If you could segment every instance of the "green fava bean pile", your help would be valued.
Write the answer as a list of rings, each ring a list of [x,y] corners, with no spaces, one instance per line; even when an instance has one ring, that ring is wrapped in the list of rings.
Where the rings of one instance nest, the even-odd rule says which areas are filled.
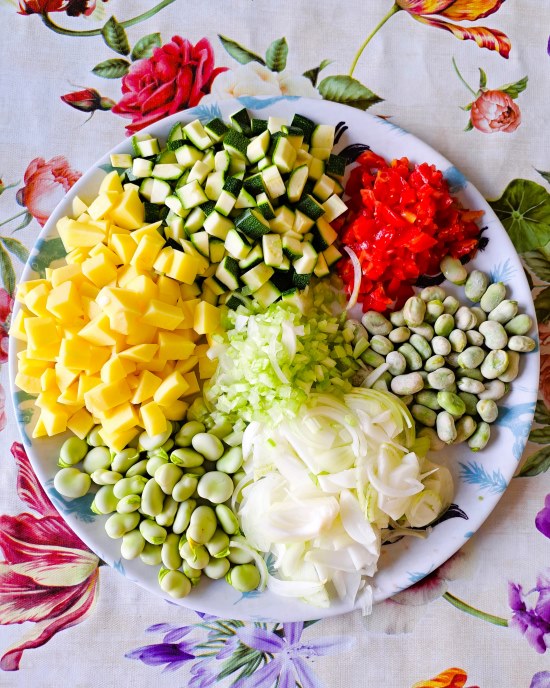
[[[456,259],[444,257],[440,269],[448,280],[463,287],[465,297],[464,302],[446,293],[442,287],[427,287],[408,299],[401,310],[389,315],[389,319],[370,311],[364,314],[362,321],[372,336],[369,349],[361,356],[364,363],[372,368],[362,384],[398,395],[409,407],[417,425],[417,434],[430,440],[431,450],[437,450],[446,444],[465,442],[475,453],[486,446],[490,438],[491,426],[498,418],[498,400],[504,396],[519,373],[520,356],[536,349],[536,341],[528,335],[534,322],[528,314],[520,313],[518,302],[507,297],[507,288],[503,282],[492,283],[486,274],[476,269],[470,272]]]
[[[244,426],[216,425],[199,399],[190,406],[186,423],[171,422],[166,432],[152,437],[144,432],[122,451],[112,452],[101,443],[100,426],[94,427],[86,438],[71,437],[61,446],[54,487],[66,499],[82,498],[91,490],[95,492],[91,508],[94,513],[105,518],[106,533],[110,538],[120,540],[121,556],[128,560],[138,559],[145,565],[160,567],[158,578],[160,589],[173,598],[183,598],[204,578],[218,580],[223,578],[240,592],[251,591],[260,585],[264,577],[254,562],[262,560],[239,534],[239,522],[230,505],[235,487],[242,479],[243,454],[240,445]],[[380,334],[380,350],[389,353],[394,346]],[[229,539],[239,543],[240,556],[234,558]]]

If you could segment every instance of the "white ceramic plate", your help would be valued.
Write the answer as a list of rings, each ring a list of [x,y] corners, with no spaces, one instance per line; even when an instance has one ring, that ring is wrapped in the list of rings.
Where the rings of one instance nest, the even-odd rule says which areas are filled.
[[[517,468],[531,424],[538,387],[539,355],[534,352],[522,357],[521,372],[502,403],[489,446],[480,454],[474,454],[464,445],[447,449],[444,456],[434,455],[434,460],[446,464],[452,471],[456,485],[454,504],[446,520],[436,525],[427,539],[408,538],[384,547],[374,585],[374,600],[380,602],[423,578],[457,551],[480,526],[496,506]],[[344,131],[336,147],[337,152],[352,144],[367,144],[376,152],[388,158],[407,156],[413,162],[429,161],[443,171],[451,187],[466,207],[485,210],[482,223],[486,230],[483,235],[489,239],[486,249],[478,254],[474,263],[476,267],[505,282],[524,312],[534,315],[531,293],[518,257],[508,236],[487,202],[451,163],[423,142],[391,123],[351,108],[330,102],[292,97],[267,98],[245,97],[202,106],[174,115],[143,131],[164,140],[174,123],[198,118],[205,122],[216,116],[228,120],[229,115],[244,106],[255,116],[265,119],[269,115],[291,118],[296,111],[319,123],[339,124]],[[157,583],[157,569],[135,561],[123,561],[120,555],[120,542],[108,539],[103,526],[106,517],[96,516],[88,509],[93,495],[72,501],[63,499],[53,488],[59,446],[64,438],[31,440],[32,427],[36,421],[33,400],[14,388],[18,343],[12,339],[9,355],[12,399],[20,422],[21,433],[33,467],[56,507],[71,527],[96,554],[128,578],[158,595],[162,595]],[[336,601],[328,608],[317,608],[298,601],[278,597],[269,592],[240,594],[221,580],[199,585],[180,605],[227,618],[287,621],[315,619],[347,612],[352,608]],[[23,274],[23,280],[34,279],[45,266],[61,262],[60,243],[55,228],[58,218],[71,213],[71,201],[77,194],[85,200],[93,198],[103,177],[110,168],[108,152],[75,184],[53,213],[40,236]],[[131,152],[131,142],[127,139],[110,152]]]

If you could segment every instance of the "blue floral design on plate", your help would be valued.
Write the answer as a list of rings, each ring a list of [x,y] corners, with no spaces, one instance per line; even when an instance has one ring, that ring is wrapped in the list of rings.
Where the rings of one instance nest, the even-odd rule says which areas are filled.
[[[209,105],[205,104],[203,105],[199,105],[195,107],[188,110],[188,113],[196,117],[202,122],[207,122],[215,118],[222,118],[221,110],[218,104]]]
[[[93,523],[97,517],[95,513],[91,511],[91,505],[95,495],[93,493],[89,493],[85,496],[74,499],[67,499],[58,492],[53,485],[53,479],[46,482],[46,490],[55,507],[65,515],[72,515],[84,523]]]
[[[450,192],[452,193],[456,193],[466,187],[468,183],[463,173],[454,166],[451,166],[442,172],[444,177],[448,183]]]
[[[506,490],[507,482],[500,469],[494,470],[491,474],[480,464],[474,461],[464,463],[460,463],[461,468],[460,473],[461,478],[465,483],[477,485],[480,490],[486,490],[493,494],[501,494]]]
[[[499,406],[499,415],[496,421],[497,425],[508,428],[513,433],[515,440],[512,448],[515,459],[520,461],[523,451],[530,429],[535,406],[535,402],[514,405],[513,407]]]
[[[491,282],[500,282],[509,283],[512,279],[516,272],[516,268],[509,259],[502,262],[495,265],[490,272]]]
[[[276,96],[272,98],[260,98],[252,96],[242,96],[237,99],[244,107],[254,109],[264,109],[271,106],[276,103],[284,100],[291,101],[299,100],[300,96]]]

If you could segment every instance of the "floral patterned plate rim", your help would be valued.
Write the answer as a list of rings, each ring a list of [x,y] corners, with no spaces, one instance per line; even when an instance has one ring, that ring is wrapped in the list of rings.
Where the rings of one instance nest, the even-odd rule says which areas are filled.
[[[450,448],[435,459],[446,464],[452,471],[456,487],[454,503],[425,539],[406,538],[383,548],[378,571],[373,580],[374,602],[381,601],[405,589],[431,572],[458,550],[478,529],[496,506],[517,469],[532,421],[538,389],[539,350],[523,358],[521,373],[504,399],[490,444],[480,455],[472,453],[465,445]],[[483,210],[484,237],[488,238],[487,247],[473,260],[476,267],[507,283],[512,295],[526,312],[535,317],[531,293],[518,256],[507,234],[489,205],[477,190],[450,162],[421,140],[392,123],[347,106],[335,103],[292,96],[262,98],[250,96],[201,105],[159,121],[142,131],[164,139],[176,121],[189,121],[197,117],[204,122],[216,116],[226,119],[243,105],[255,116],[266,118],[267,114],[290,119],[296,111],[318,122],[339,125],[337,152],[349,146],[369,147],[387,158],[407,156],[412,162],[428,161],[443,171],[452,190],[467,207]],[[103,526],[105,517],[94,515],[89,508],[93,495],[66,501],[53,487],[58,448],[63,438],[30,439],[35,416],[33,398],[18,391],[15,385],[17,342],[12,338],[10,342],[10,389],[22,436],[34,470],[59,512],[70,526],[97,555],[132,581],[161,596],[156,577],[156,567],[147,567],[139,561],[124,561],[120,554],[120,543],[107,537]],[[269,591],[240,594],[221,580],[195,587],[187,598],[172,602],[198,611],[235,619],[291,621],[317,619],[351,611],[354,603],[335,600],[328,608],[315,607],[297,600],[278,597]],[[72,200],[77,194],[86,200],[93,197],[110,166],[110,153],[131,152],[131,142],[127,139],[101,158],[70,190],[54,211],[39,237],[23,273],[22,280],[36,278],[38,267],[63,260],[55,224],[64,215],[70,213]]]

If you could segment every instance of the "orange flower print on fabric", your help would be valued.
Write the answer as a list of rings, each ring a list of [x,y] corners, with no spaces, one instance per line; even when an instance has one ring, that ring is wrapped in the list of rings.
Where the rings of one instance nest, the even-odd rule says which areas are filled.
[[[411,688],[464,688],[467,678],[467,674],[463,669],[457,668],[449,668],[431,679],[415,683]],[[479,688],[476,686],[471,686],[468,688]]]
[[[396,5],[410,14],[415,20],[428,25],[443,29],[451,33],[460,40],[474,40],[479,47],[497,51],[501,56],[508,58],[511,48],[511,43],[507,35],[496,29],[484,27],[464,27],[444,20],[448,19],[455,21],[475,21],[486,17],[496,12],[506,0],[396,0]]]

